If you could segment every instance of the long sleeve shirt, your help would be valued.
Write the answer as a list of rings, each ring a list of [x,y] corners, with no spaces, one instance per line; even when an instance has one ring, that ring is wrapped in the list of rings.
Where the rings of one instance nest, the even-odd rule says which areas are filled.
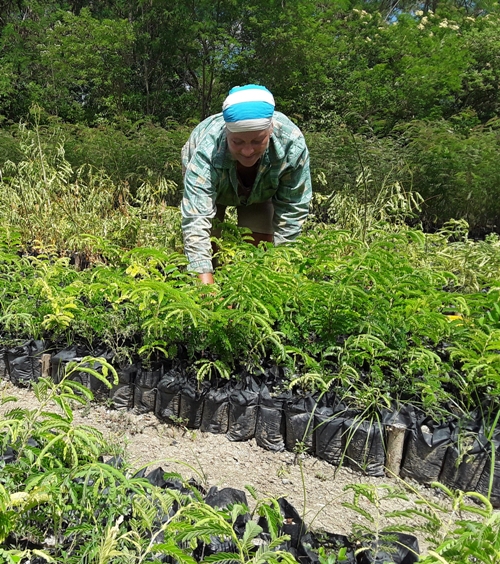
[[[184,249],[189,262],[189,269],[199,273],[212,272],[210,233],[217,206],[245,206],[271,199],[274,207],[273,227],[275,244],[289,242],[298,237],[308,213],[312,192],[308,150],[302,133],[298,127],[282,113],[275,111],[273,119],[273,130],[268,147],[261,158],[254,185],[248,196],[239,195],[236,162],[228,149],[225,124],[221,113],[205,119],[194,129],[182,150],[182,160],[184,175],[184,191],[181,206]]]

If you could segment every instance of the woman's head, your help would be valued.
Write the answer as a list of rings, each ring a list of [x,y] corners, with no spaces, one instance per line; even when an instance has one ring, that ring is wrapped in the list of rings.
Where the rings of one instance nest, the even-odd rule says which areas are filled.
[[[223,104],[223,116],[226,124],[228,147],[231,154],[241,165],[248,167],[253,166],[260,158],[267,148],[272,131],[272,121],[275,105],[273,96],[269,90],[262,86],[251,84],[232,88]]]

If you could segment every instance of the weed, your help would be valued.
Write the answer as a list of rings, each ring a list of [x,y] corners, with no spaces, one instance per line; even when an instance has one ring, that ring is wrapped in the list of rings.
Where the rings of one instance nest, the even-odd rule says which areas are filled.
[[[290,470],[288,466],[289,465],[282,465],[278,468],[277,472],[277,476],[278,478],[282,478],[286,476],[290,475]]]

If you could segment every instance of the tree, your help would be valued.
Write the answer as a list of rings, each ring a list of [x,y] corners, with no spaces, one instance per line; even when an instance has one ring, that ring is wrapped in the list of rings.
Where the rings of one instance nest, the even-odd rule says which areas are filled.
[[[1,47],[2,59],[1,87],[4,100],[3,113],[14,119],[26,112],[31,104],[37,103],[49,113],[60,117],[64,120],[93,122],[99,118],[107,117],[124,111],[129,78],[129,66],[133,36],[130,24],[125,20],[95,19],[85,7],[78,15],[58,9],[34,12],[24,20],[8,24],[3,31]],[[17,93],[17,100],[13,100],[12,91]]]

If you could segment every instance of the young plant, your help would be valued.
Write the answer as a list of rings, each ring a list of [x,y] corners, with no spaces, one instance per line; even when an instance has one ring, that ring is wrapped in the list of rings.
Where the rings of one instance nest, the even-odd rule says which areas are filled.
[[[82,461],[96,458],[106,444],[101,433],[85,425],[75,425],[72,404],[77,403],[84,405],[93,399],[93,395],[89,388],[74,379],[79,374],[88,374],[110,388],[119,381],[115,368],[104,358],[85,357],[78,362],[69,362],[62,378],[57,384],[50,378],[41,378],[33,386],[33,391],[39,404],[34,410],[20,409],[12,409],[0,422],[0,433],[3,433],[3,442],[12,446],[20,459],[27,451],[33,454],[32,463],[35,468],[53,468],[61,464],[76,465]],[[53,404],[60,409],[60,413],[47,411]],[[37,446],[33,448],[29,442],[34,440]],[[54,460],[54,450],[58,451],[58,458]]]
[[[190,543],[193,547],[197,541],[209,545],[214,537],[226,543],[231,548],[230,552],[219,552],[206,557],[203,561],[207,563],[262,564],[268,563],[273,564],[283,563],[288,564],[295,564],[296,560],[290,553],[280,548],[283,543],[290,538],[286,535],[278,535],[275,527],[269,527],[270,537],[269,541],[264,541],[260,536],[263,532],[262,527],[252,520],[248,520],[241,536],[237,534],[235,526],[238,517],[248,514],[248,508],[243,504],[236,503],[224,510],[218,509],[202,503],[194,502],[181,509],[169,527],[170,531],[175,533],[176,541],[182,543]],[[272,520],[276,523],[276,517]]]
[[[476,492],[465,492],[451,489],[435,481],[431,486],[438,489],[443,496],[442,500],[437,501],[428,499],[412,489],[413,493],[417,495],[416,508],[392,512],[393,516],[418,523],[417,528],[426,534],[426,539],[429,544],[429,548],[426,555],[419,560],[422,564],[469,564],[473,562],[480,564],[493,564],[500,560],[500,520],[498,512],[494,510],[488,499],[484,496]]]
[[[382,525],[383,520],[393,517],[397,513],[385,511],[383,507],[384,502],[396,499],[408,500],[407,495],[399,488],[390,485],[358,484],[348,484],[343,491],[351,491],[353,495],[353,502],[342,502],[343,506],[350,509],[359,515],[360,519],[353,527],[354,538],[359,547],[355,553],[368,552],[373,561],[378,561],[376,556],[380,553],[390,554],[395,552],[398,539],[395,533],[404,531],[413,532],[413,528],[401,524],[393,525]]]

